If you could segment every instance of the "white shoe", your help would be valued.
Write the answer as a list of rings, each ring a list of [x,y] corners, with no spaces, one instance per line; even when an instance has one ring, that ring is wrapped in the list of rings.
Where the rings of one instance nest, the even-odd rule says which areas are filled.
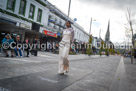
[[[64,75],[64,73],[59,73],[59,75]]]

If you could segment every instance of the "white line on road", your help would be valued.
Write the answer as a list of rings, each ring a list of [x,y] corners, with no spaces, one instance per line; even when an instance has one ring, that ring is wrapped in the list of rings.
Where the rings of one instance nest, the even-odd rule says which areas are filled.
[[[129,91],[128,88],[128,83],[126,74],[124,64],[123,58],[122,56],[118,67],[116,72],[112,83],[110,87],[110,90],[108,91]]]
[[[46,78],[39,76],[37,77],[40,78],[42,80],[47,81],[53,83],[57,83],[58,81]]]
[[[18,61],[31,62],[42,62],[38,60],[39,61],[35,61],[28,59],[28,60],[24,58],[0,58],[4,60],[5,59],[7,59],[11,61],[11,60],[14,61]]]
[[[44,57],[55,58],[57,57],[52,56],[54,55],[49,56],[41,54],[38,54],[38,56]]]

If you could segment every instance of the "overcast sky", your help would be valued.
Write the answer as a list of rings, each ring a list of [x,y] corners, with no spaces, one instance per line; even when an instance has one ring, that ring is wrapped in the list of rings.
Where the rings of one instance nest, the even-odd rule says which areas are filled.
[[[70,17],[73,18],[77,18],[77,20],[76,22],[84,28],[87,33],[89,33],[90,23],[90,21],[91,17],[92,17],[94,21],[92,23],[92,29],[91,33],[96,37],[99,37],[99,31],[101,28],[101,35],[102,39],[105,39],[105,34],[107,30],[108,21],[110,18],[110,39],[113,43],[117,42],[121,42],[124,41],[125,36],[125,32],[124,23],[125,25],[127,21],[126,18],[126,11],[127,7],[130,7],[136,20],[135,12],[136,8],[136,0],[71,0],[71,6]],[[50,2],[61,10],[65,13],[67,14],[68,10],[68,8],[69,0],[47,0]]]

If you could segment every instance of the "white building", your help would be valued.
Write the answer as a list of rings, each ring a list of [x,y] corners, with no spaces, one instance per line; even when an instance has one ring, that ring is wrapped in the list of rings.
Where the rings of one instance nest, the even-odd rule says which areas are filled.
[[[43,30],[50,31],[49,33],[51,33],[55,36],[58,35],[59,37],[65,27],[65,24],[66,20],[70,20],[73,23],[72,26],[75,32],[75,41],[83,43],[84,42],[88,42],[89,36],[80,25],[79,25],[71,19],[68,18],[67,15],[66,15],[46,0],[1,0],[0,7],[0,25],[1,29],[0,30],[0,36],[4,36],[2,35],[5,33],[9,33],[14,35],[19,34],[22,38],[23,41],[25,37],[34,37],[35,35],[44,36],[42,33],[43,33]],[[35,32],[33,31],[36,30]],[[33,27],[35,28],[32,28]],[[3,37],[0,37],[1,38]]]

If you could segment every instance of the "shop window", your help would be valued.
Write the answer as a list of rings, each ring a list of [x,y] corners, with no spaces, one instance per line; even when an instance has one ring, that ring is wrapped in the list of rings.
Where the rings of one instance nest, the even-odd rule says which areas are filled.
[[[62,22],[61,19],[59,24],[61,27],[62,23]]]
[[[54,24],[57,24],[57,18],[55,18],[55,20]]]
[[[24,15],[25,15],[26,5],[26,0],[21,0],[20,3],[19,14]]]
[[[32,4],[30,5],[29,18],[34,19],[35,6]]]
[[[56,25],[54,23],[54,29],[57,29]]]
[[[8,0],[7,3],[7,9],[13,11],[14,12],[16,0]]]
[[[38,9],[37,21],[37,22],[41,22],[42,14],[42,10],[40,9]]]

